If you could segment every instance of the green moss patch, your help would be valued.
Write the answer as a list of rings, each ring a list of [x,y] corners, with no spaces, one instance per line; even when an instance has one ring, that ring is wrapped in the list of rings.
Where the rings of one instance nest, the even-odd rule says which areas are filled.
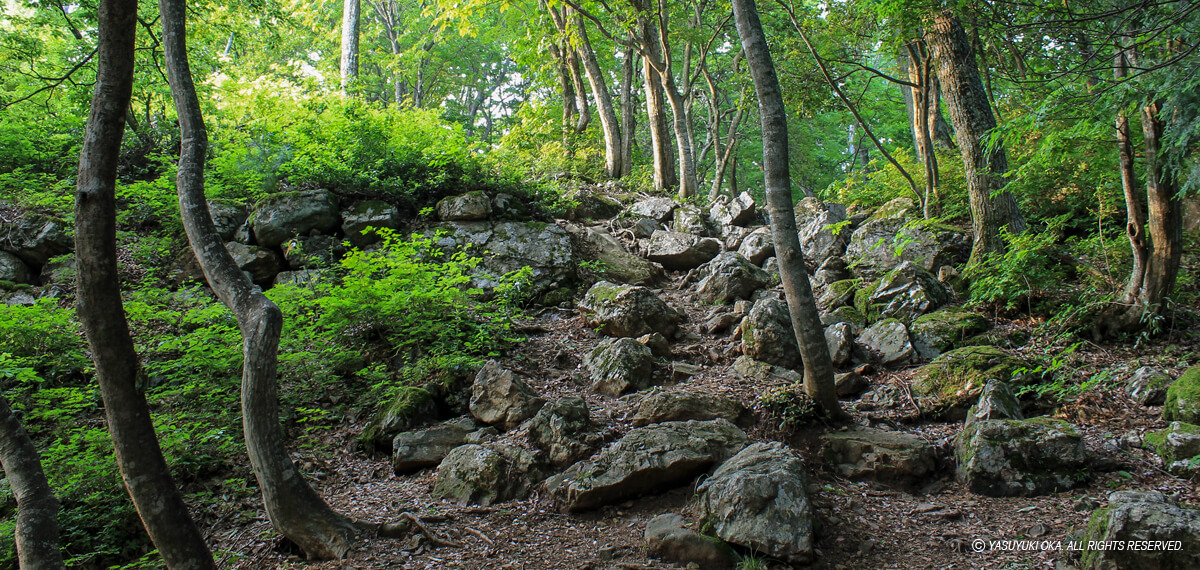
[[[1029,367],[1028,363],[992,346],[971,346],[950,351],[938,357],[928,364],[917,370],[912,379],[912,389],[919,395],[939,398],[943,403],[957,405],[962,404],[970,405],[979,394],[989,378],[1019,384],[1021,379],[1015,376],[1017,371]]]
[[[1163,418],[1168,421],[1178,421],[1193,424],[1200,424],[1200,366],[1194,366],[1185,371],[1183,375],[1168,388],[1163,411]]]

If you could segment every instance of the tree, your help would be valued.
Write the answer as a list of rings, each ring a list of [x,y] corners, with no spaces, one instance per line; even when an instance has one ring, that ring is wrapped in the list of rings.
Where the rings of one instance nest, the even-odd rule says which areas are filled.
[[[805,390],[812,399],[827,412],[833,415],[842,414],[834,387],[834,370],[808,278],[804,256],[799,241],[795,222],[788,161],[788,139],[786,113],[773,63],[753,0],[733,0],[736,25],[758,96],[763,138],[763,165],[767,202],[773,239],[780,266],[780,273],[794,330],[803,361]]]
[[[355,533],[355,527],[350,520],[331,509],[307,483],[288,455],[280,426],[276,380],[277,353],[282,324],[282,312],[246,276],[230,256],[212,220],[204,192],[204,163],[208,140],[188,61],[186,38],[186,8],[184,0],[159,0],[162,15],[164,56],[182,137],[177,184],[182,221],[190,243],[209,283],[220,299],[236,317],[243,339],[243,374],[241,392],[244,434],[249,458],[263,496],[268,516],[275,528],[314,559],[343,558]]]
[[[213,559],[172,480],[157,439],[142,389],[145,380],[125,317],[117,270],[115,185],[123,132],[132,89],[137,12],[137,0],[103,0],[99,6],[99,38],[97,78],[79,161],[75,204],[78,314],[90,346],[114,448],[122,478],[147,531],[169,569],[213,569]]]
[[[360,0],[343,0],[343,12],[341,32],[340,83],[342,92],[346,93],[351,83],[359,74],[359,37],[361,18]]]
[[[37,450],[4,397],[0,396],[0,463],[17,504],[17,512],[15,538],[20,568],[27,570],[48,570],[65,569],[60,547],[57,520],[59,505],[46,479]]]
[[[1015,199],[1004,187],[1004,176],[1008,168],[1006,151],[1001,143],[987,144],[987,139],[996,127],[996,121],[975,60],[975,52],[957,15],[947,9],[932,16],[927,23],[927,37],[937,62],[939,78],[955,130],[965,170],[972,218],[973,243],[970,264],[980,263],[987,254],[1005,250],[1000,230],[1006,226],[1011,233],[1022,233],[1026,225]]]

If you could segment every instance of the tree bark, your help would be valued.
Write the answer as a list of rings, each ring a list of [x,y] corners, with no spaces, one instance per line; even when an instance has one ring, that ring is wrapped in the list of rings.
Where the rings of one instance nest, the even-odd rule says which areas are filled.
[[[623,156],[621,152],[621,126],[618,121],[611,93],[606,79],[589,40],[583,17],[576,13],[573,18],[578,36],[577,50],[583,63],[596,104],[601,123],[604,139],[606,172],[609,177],[615,179],[620,178],[624,169],[622,162]]]
[[[642,49],[648,52],[643,56],[644,84],[647,116],[651,137],[654,177],[654,187],[659,190],[677,186],[678,176],[673,164],[675,159],[672,152],[669,129],[667,122],[664,98],[663,80],[653,63],[655,51],[660,51],[657,27],[644,12],[638,19]]]
[[[620,125],[622,126],[620,146],[620,161],[621,169],[618,176],[622,178],[631,174],[632,170],[633,158],[634,135],[636,130],[636,120],[634,96],[634,68],[637,55],[628,51],[624,56],[622,64],[622,73],[620,97],[621,113]]]
[[[17,503],[15,538],[20,568],[27,570],[49,570],[66,569],[60,549],[57,516],[59,505],[45,477],[39,455],[33,443],[13,412],[6,399],[0,396],[0,463]]]
[[[341,35],[340,73],[341,79],[340,85],[342,92],[346,93],[351,82],[358,76],[359,68],[359,34],[361,18],[360,0],[343,0],[343,11]]]
[[[160,0],[163,25],[164,54],[174,101],[180,123],[182,143],[177,180],[181,216],[189,241],[209,283],[220,299],[236,317],[243,339],[244,360],[241,393],[244,433],[250,462],[263,495],[268,517],[279,532],[296,544],[313,559],[334,559],[344,557],[356,530],[350,520],[332,510],[308,484],[291,460],[284,445],[284,435],[280,427],[276,380],[278,344],[282,326],[282,312],[254,286],[229,255],[213,223],[206,201],[203,176],[207,137],[188,62],[186,42],[185,4],[183,0]]]
[[[97,78],[79,163],[75,201],[78,315],[88,340],[121,476],[148,534],[170,569],[205,569],[214,567],[212,556],[189,514],[161,452],[141,388],[144,375],[125,318],[117,270],[115,181],[126,115],[132,91],[138,2],[134,0],[107,0],[100,2],[98,18],[99,37]]]
[[[970,203],[974,241],[969,264],[981,262],[986,254],[1003,251],[1005,247],[999,230],[1006,226],[1011,233],[1023,232],[1026,225],[1015,199],[1010,192],[1003,190],[1007,159],[1003,144],[996,144],[990,153],[985,147],[985,139],[996,127],[996,121],[977,67],[974,51],[959,18],[947,9],[933,16],[927,24],[927,37],[937,62],[939,78],[955,130],[964,165]]]
[[[785,109],[775,70],[753,0],[732,0],[736,25],[758,96],[762,128],[764,180],[773,238],[780,265],[780,273],[795,333],[803,360],[805,391],[819,406],[832,415],[842,415],[834,387],[834,372],[806,270],[804,257],[798,238],[794,217],[788,160],[788,139]]]
[[[1116,121],[1116,130],[1121,184],[1127,208],[1127,218],[1126,231],[1131,247],[1133,267],[1122,300],[1124,305],[1134,305],[1141,290],[1145,277],[1149,254],[1145,233],[1146,216],[1144,207],[1136,187],[1135,162],[1130,125],[1124,109],[1118,109]],[[1114,79],[1119,82],[1125,80],[1129,62],[1124,49],[1118,49],[1114,59]]]

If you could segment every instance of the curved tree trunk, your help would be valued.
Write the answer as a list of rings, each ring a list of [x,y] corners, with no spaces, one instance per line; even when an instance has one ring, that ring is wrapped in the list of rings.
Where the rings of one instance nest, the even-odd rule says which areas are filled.
[[[207,144],[207,137],[187,58],[184,0],[159,0],[163,23],[164,54],[174,101],[180,123],[182,142],[177,181],[182,221],[194,252],[212,288],[237,319],[243,338],[244,361],[241,394],[244,433],[250,462],[263,495],[268,516],[277,530],[300,547],[310,558],[331,559],[344,557],[356,530],[350,520],[332,510],[308,484],[291,460],[284,445],[284,435],[279,425],[276,377],[278,344],[282,326],[282,312],[253,285],[229,255],[211,218],[204,193],[203,169]]]
[[[577,50],[584,66],[596,103],[604,138],[606,172],[611,179],[621,178],[624,168],[622,162],[623,156],[621,152],[621,129],[607,81],[588,38],[585,24],[582,16],[576,13],[573,18],[578,36],[578,45]]]
[[[644,83],[648,124],[651,136],[654,177],[654,188],[660,190],[676,186],[679,182],[673,163],[675,159],[671,148],[669,128],[667,123],[664,99],[663,79],[652,63],[652,58],[662,60],[658,55],[661,51],[657,27],[649,16],[639,16],[640,35],[639,40],[647,54],[643,57]]]
[[[996,121],[976,63],[974,51],[959,18],[946,9],[933,16],[927,25],[927,37],[937,62],[939,78],[955,130],[965,169],[971,211],[974,240],[970,263],[979,263],[987,253],[1003,251],[1005,247],[999,230],[1006,226],[1011,233],[1023,232],[1026,225],[1014,197],[1003,188],[1005,184],[1003,177],[1007,170],[1007,157],[1002,145],[997,144],[990,154],[985,147],[985,139],[996,127]]]
[[[86,334],[93,359],[121,477],[150,537],[168,567],[174,569],[214,568],[212,557],[174,484],[160,449],[144,395],[139,387],[144,376],[125,318],[117,269],[115,180],[125,120],[132,92],[137,11],[136,0],[107,0],[100,2],[97,80],[80,157],[75,206],[78,316]]]
[[[15,416],[6,399],[0,396],[0,463],[17,503],[15,539],[18,555],[19,567],[25,570],[49,570],[66,569],[60,549],[57,516],[59,505],[45,477],[39,455],[27,433]]]
[[[1136,187],[1135,162],[1130,125],[1125,111],[1121,109],[1117,112],[1116,124],[1120,177],[1127,208],[1127,217],[1126,232],[1131,246],[1133,266],[1122,300],[1125,305],[1135,305],[1144,281],[1149,253],[1145,233],[1146,216],[1144,207]],[[1114,79],[1119,82],[1125,79],[1129,63],[1125,49],[1119,49],[1114,59]]]
[[[805,391],[827,412],[835,416],[842,415],[834,387],[834,368],[831,361],[808,278],[803,254],[795,226],[788,160],[788,139],[785,109],[776,74],[759,18],[753,0],[732,0],[736,25],[758,95],[763,137],[763,160],[766,194],[773,237],[780,264],[780,273],[795,333],[803,359]]]

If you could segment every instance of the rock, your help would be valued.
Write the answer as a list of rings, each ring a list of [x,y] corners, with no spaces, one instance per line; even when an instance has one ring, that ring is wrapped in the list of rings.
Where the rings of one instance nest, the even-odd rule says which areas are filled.
[[[517,220],[524,219],[527,214],[527,208],[523,200],[511,194],[501,192],[494,195],[491,201],[492,207],[492,216],[498,219],[505,220]]]
[[[818,199],[814,197],[807,197],[797,202],[794,208],[794,217],[797,229],[802,228],[806,226],[826,211],[826,206]]]
[[[818,307],[825,311],[831,311],[850,304],[861,286],[861,281],[856,279],[847,279],[833,282],[824,288],[817,297],[816,301]]]
[[[719,539],[702,535],[686,527],[684,518],[678,514],[669,513],[658,516],[648,522],[644,535],[648,556],[682,565],[695,564],[700,568],[718,570],[734,568],[737,559],[733,549]]]
[[[766,226],[762,226],[755,229],[742,239],[738,248],[737,252],[754,264],[759,266],[768,258],[775,254],[771,229]]]
[[[874,220],[881,219],[903,219],[907,217],[910,211],[915,209],[915,202],[909,197],[903,196],[891,200],[878,208],[872,214],[870,219]]]
[[[684,362],[677,361],[671,363],[670,367],[671,373],[671,383],[680,383],[685,382],[691,378],[700,375],[705,368]]]
[[[41,275],[43,281],[55,284],[61,284],[65,285],[74,284],[77,274],[77,264],[75,255],[72,253],[50,259],[42,268]],[[186,254],[190,256],[192,254],[189,247]]]
[[[845,257],[855,263],[855,272],[867,279],[874,279],[886,273],[904,261],[911,261],[928,271],[934,271],[944,265],[954,265],[969,252],[970,238],[954,229],[929,226],[923,227],[906,227],[904,219],[871,219],[854,231],[847,246]]]
[[[867,390],[870,386],[869,381],[862,375],[852,371],[835,375],[835,389],[839,398],[852,398],[857,396]]]
[[[489,505],[507,500],[523,498],[528,495],[531,487],[531,479],[536,477],[538,470],[534,456],[526,450],[511,445],[491,444],[467,444],[454,449],[443,459],[437,471],[433,492],[434,497],[452,500],[460,505]]]
[[[704,527],[711,525],[715,535],[723,540],[792,564],[806,564],[813,560],[813,507],[807,496],[807,483],[804,463],[799,454],[779,442],[752,444],[725,462],[697,488],[697,508]]]
[[[586,324],[591,327],[599,327],[601,333],[618,337],[636,337],[657,332],[670,339],[685,316],[669,306],[645,287],[619,285],[602,280],[591,287],[579,304],[579,309]]]
[[[441,221],[476,221],[489,219],[492,212],[491,200],[481,191],[473,191],[457,196],[452,196],[444,198],[438,202],[436,208]]]
[[[1070,489],[1088,480],[1087,461],[1083,440],[1073,426],[1062,420],[1040,417],[1026,420],[984,420],[975,422],[965,428],[955,440],[955,454],[958,464],[958,477],[971,492],[991,497],[1034,496]]]
[[[812,276],[812,283],[814,287],[823,287],[835,282],[853,278],[853,276],[844,258],[836,256],[826,258]]]
[[[630,206],[627,211],[631,216],[636,217],[652,219],[660,223],[666,223],[671,217],[677,205],[674,201],[669,198],[661,197],[654,197],[639,201]]]
[[[356,203],[348,209],[342,212],[342,225],[343,235],[356,247],[361,248],[381,240],[377,231],[368,231],[368,228],[394,230],[399,228],[400,220],[400,213],[394,206],[379,200],[365,200]]]
[[[721,244],[718,240],[711,238],[703,238],[697,235],[668,231],[655,231],[651,236],[647,255],[647,259],[661,264],[669,270],[688,270],[699,266],[715,257],[721,250]]]
[[[465,443],[466,436],[477,428],[472,418],[461,418],[422,430],[400,433],[392,439],[392,465],[396,474],[405,474],[414,472],[424,468],[437,466],[452,450]]]
[[[734,373],[743,378],[753,380],[761,380],[782,381],[788,385],[792,385],[803,382],[803,375],[795,370],[772,365],[768,363],[759,361],[747,356],[741,356],[736,359],[732,368]]]
[[[821,321],[823,326],[830,326],[837,323],[846,323],[852,325],[852,329],[856,333],[866,326],[866,319],[854,306],[844,306],[825,313],[821,314]]]
[[[772,278],[772,284],[777,285],[781,283],[781,271],[777,257],[772,256],[765,261],[762,266],[763,270]]]
[[[631,338],[610,338],[604,340],[583,358],[583,364],[589,371],[592,382],[592,390],[606,395],[615,397],[627,392],[647,389],[653,381],[652,374],[653,356],[649,348]]]
[[[282,263],[277,254],[270,250],[256,246],[250,246],[237,242],[226,242],[226,248],[238,267],[249,274],[254,282],[261,285],[270,285],[282,268]]]
[[[281,272],[275,275],[274,285],[289,285],[304,286],[319,280],[322,274],[321,270],[307,269]]]
[[[992,379],[987,381],[978,402],[968,410],[964,428],[978,421],[996,419],[1005,419],[1020,420],[1024,419],[1019,402],[1008,383]]]
[[[841,366],[849,362],[855,343],[855,334],[854,325],[844,322],[839,322],[825,328],[824,334],[830,356],[835,366]]]
[[[1108,506],[1095,511],[1089,520],[1086,534],[1081,542],[1086,546],[1081,558],[1080,568],[1092,570],[1123,569],[1156,570],[1200,568],[1200,510],[1168,501],[1159,492],[1123,491],[1110,494]],[[1169,545],[1169,547],[1145,548],[1098,548],[1099,544],[1112,545]]]
[[[664,275],[661,267],[641,257],[628,252],[620,242],[606,231],[600,228],[571,225],[566,227],[571,237],[577,258],[596,262],[599,267],[596,271],[601,278],[616,282],[638,285],[649,285],[663,279]]]
[[[604,449],[594,458],[577,463],[564,472],[546,479],[547,490],[564,510],[572,512],[592,509],[686,483],[743,448],[748,441],[746,434],[728,421],[719,419],[710,421],[668,422],[635,428],[622,438]]]
[[[753,418],[750,412],[740,403],[730,398],[713,394],[700,392],[667,390],[652,392],[642,399],[632,420],[633,425],[639,427],[652,424],[675,421],[723,419],[730,422],[744,425]]]
[[[1130,398],[1145,406],[1163,405],[1165,401],[1167,390],[1173,380],[1170,376],[1151,367],[1145,366],[1136,370],[1129,380],[1126,391]]]
[[[847,220],[844,212],[824,210],[804,226],[800,226],[798,235],[801,247],[810,266],[815,268],[823,264],[825,260],[839,256],[845,253],[851,232],[845,227]]]
[[[1200,366],[1193,366],[1185,371],[1180,378],[1170,385],[1167,389],[1163,412],[1163,418],[1168,421],[1180,421],[1195,424],[1200,424]]]
[[[0,236],[0,250],[13,254],[22,260],[32,270],[39,268],[51,258],[72,252],[74,246],[73,237],[66,222],[62,220],[27,211],[22,213],[12,212],[10,221],[6,221],[4,230]]]
[[[862,331],[855,341],[855,355],[863,361],[875,362],[885,365],[896,364],[906,362],[914,356],[915,352],[909,338],[908,328],[900,321],[895,319],[888,319],[874,324]]]
[[[732,200],[723,196],[715,201],[709,212],[709,217],[717,227],[740,226],[745,226],[753,222],[757,215],[755,201],[747,192],[743,192]]]
[[[571,220],[593,220],[613,218],[620,214],[623,208],[620,202],[604,194],[586,189],[581,188],[567,193],[563,196],[566,202],[572,204],[567,210],[567,218]]]
[[[546,403],[527,384],[518,378],[512,371],[501,368],[494,360],[489,360],[477,374],[471,388],[471,396],[469,407],[471,414],[480,421],[494,426],[503,431],[513,429],[525,420],[531,418]]]
[[[651,237],[655,231],[664,230],[667,228],[662,224],[652,219],[645,218],[641,218],[632,223],[629,229],[633,233],[635,238],[642,239]]]
[[[851,431],[830,433],[822,436],[822,453],[826,459],[840,475],[849,479],[873,481],[911,489],[927,482],[936,469],[932,445],[915,435],[901,432],[884,431],[868,427]]]
[[[986,318],[981,315],[956,307],[950,307],[917,317],[909,327],[914,347],[921,358],[935,358],[945,352],[963,344],[967,339],[986,332],[990,326]]]
[[[706,236],[710,233],[701,210],[696,206],[689,204],[685,204],[678,207],[675,211],[672,229],[677,232],[702,236]]]
[[[14,254],[4,251],[0,251],[0,281],[6,281],[14,283],[32,283],[32,272],[22,259]]]
[[[1019,370],[1032,368],[1027,362],[1009,355],[1002,350],[991,346],[971,346],[953,350],[938,357],[914,373],[911,382],[912,392],[920,397],[923,410],[935,412],[951,422],[963,419],[968,408],[977,401],[989,380],[999,380],[1010,384],[1023,385],[1028,381],[1025,375],[1016,375]]]
[[[790,369],[798,367],[802,362],[787,306],[784,301],[772,297],[758,300],[740,325],[743,354],[757,360]]]
[[[259,246],[266,248],[276,248],[290,238],[307,235],[314,231],[330,235],[340,227],[337,197],[332,192],[318,189],[274,194],[265,199],[253,214],[251,223]]]
[[[208,200],[207,203],[210,214],[220,236],[223,241],[245,241],[236,239],[239,230],[246,224],[249,214],[247,207],[242,203],[231,200]]]
[[[1144,439],[1145,446],[1155,451],[1163,460],[1164,465],[1170,469],[1178,462],[1186,462],[1200,454],[1200,426],[1176,421],[1170,423],[1167,429],[1147,433]]]
[[[400,433],[425,424],[436,418],[437,412],[435,401],[431,393],[424,388],[408,386],[398,388],[391,401],[380,407],[362,434],[360,441],[369,453],[376,451],[391,452],[394,438]]]
[[[655,332],[638,337],[636,340],[647,347],[656,358],[670,358],[672,355],[670,347],[668,342],[662,334]]]
[[[599,427],[590,421],[588,405],[582,397],[566,397],[547,404],[540,409],[530,422],[528,436],[532,444],[546,451],[548,460],[555,465],[565,465],[587,456],[603,441],[605,434],[598,433]]]
[[[467,247],[473,256],[486,251],[472,277],[472,284],[482,289],[491,289],[500,284],[503,276],[528,266],[531,270],[529,284],[534,294],[541,294],[565,286],[574,281],[576,273],[576,263],[570,234],[560,226],[538,222],[453,222],[442,224],[428,231],[426,235],[436,236],[438,246],[448,252]]]
[[[883,277],[869,299],[870,304],[881,305],[880,315],[884,318],[896,318],[910,324],[914,319],[935,309],[949,301],[949,293],[933,274],[910,261],[904,261]]]
[[[341,259],[348,251],[343,244],[343,240],[323,235],[291,238],[281,245],[283,256],[289,266],[295,269],[331,267]]]
[[[712,260],[699,268],[700,281],[697,287],[697,296],[702,303],[711,304],[722,304],[748,298],[753,292],[766,286],[771,282],[769,275],[740,254],[731,252],[726,252],[718,255]]]

